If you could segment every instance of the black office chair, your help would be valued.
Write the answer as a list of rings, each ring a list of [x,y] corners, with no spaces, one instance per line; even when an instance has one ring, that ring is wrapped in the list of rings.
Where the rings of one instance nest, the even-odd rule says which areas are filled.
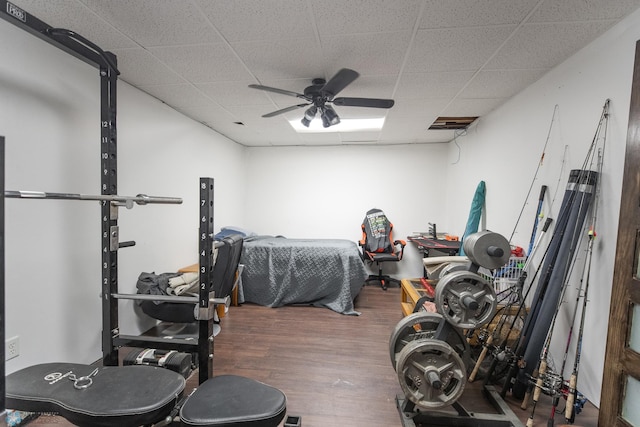
[[[222,239],[222,245],[217,250],[217,255],[213,270],[212,290],[214,293],[215,298],[224,298],[231,295],[235,281],[243,245],[243,240],[242,236],[238,234],[233,234]],[[192,323],[196,321],[195,312],[198,308],[190,304],[168,302],[164,302],[157,304],[153,301],[142,301],[141,308],[144,313],[153,318],[161,321],[175,323]]]
[[[393,225],[388,219],[382,210],[374,208],[367,212],[364,220],[361,226],[362,230],[362,239],[358,242],[362,249],[361,255],[364,261],[367,261],[372,264],[375,262],[378,267],[378,275],[369,275],[365,282],[375,281],[379,282],[383,290],[387,290],[389,284],[394,284],[400,285],[400,281],[382,273],[382,263],[387,262],[399,262],[402,258],[406,241],[402,240],[393,240]]]

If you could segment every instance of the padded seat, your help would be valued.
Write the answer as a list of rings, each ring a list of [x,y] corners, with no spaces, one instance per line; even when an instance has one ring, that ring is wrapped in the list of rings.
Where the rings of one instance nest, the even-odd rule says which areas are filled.
[[[81,364],[65,363],[47,363],[28,367],[6,376],[6,408],[34,412],[58,413],[71,422],[79,426],[95,427],[148,425],[162,420],[170,414],[184,391],[185,379],[178,373],[162,368],[147,366],[99,367]],[[90,375],[91,380],[78,381],[74,387],[73,375],[77,378]]]
[[[277,427],[286,414],[286,397],[280,390],[255,380],[235,375],[221,375],[209,379],[203,383],[199,387],[186,401],[180,410],[180,418],[183,426],[214,427],[236,427],[240,426],[255,427]]]

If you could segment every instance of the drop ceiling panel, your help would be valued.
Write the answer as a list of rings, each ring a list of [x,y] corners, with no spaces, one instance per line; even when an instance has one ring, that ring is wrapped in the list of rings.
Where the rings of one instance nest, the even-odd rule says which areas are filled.
[[[542,5],[532,14],[529,22],[552,22],[575,21],[586,21],[619,19],[637,9],[640,5],[639,0],[611,0],[607,1],[585,0],[563,0],[549,1],[543,1]]]
[[[459,98],[509,98],[517,93],[524,87],[526,87],[533,83],[549,70],[544,69],[520,69],[516,70],[488,70],[479,72],[459,94]]]
[[[509,25],[505,26],[462,28],[452,28],[432,30],[421,30],[417,32],[415,40],[409,54],[405,72],[443,71],[477,71],[497,50],[515,30],[515,26]]]
[[[311,17],[306,3],[298,0],[243,1],[223,1],[197,0],[196,3],[209,21],[223,34],[226,40],[230,42],[247,41],[272,41],[277,40],[306,38],[310,36],[309,22]]]
[[[526,24],[514,35],[493,59],[486,64],[486,69],[516,69],[539,68],[551,68],[557,65],[571,54],[594,39],[603,32],[611,25],[611,21],[597,21],[593,22],[574,22]]]
[[[399,98],[395,100],[395,106],[389,110],[387,114],[387,120],[385,124],[385,129],[388,122],[404,119],[414,119],[420,122],[431,120],[427,125],[427,128],[435,118],[438,117],[450,102],[449,98],[432,99],[427,101],[419,98]]]
[[[384,98],[384,99],[393,98],[395,86],[398,78],[398,74],[391,74],[393,75],[361,76],[357,79],[357,84],[348,85],[338,96],[351,97]]]
[[[241,131],[240,126],[233,123],[240,120],[231,113],[218,105],[212,104],[211,105],[199,106],[188,106],[177,108],[177,110],[199,122],[204,123],[209,126],[216,129],[227,132],[232,129],[235,132]]]
[[[139,0],[134,1],[126,0],[82,0],[86,5],[124,34],[128,36],[144,47],[191,44],[196,43],[211,43],[222,42],[221,38],[195,6],[191,2],[179,1]]]
[[[325,62],[319,54],[319,48],[315,38],[301,38],[299,39],[291,40],[244,42],[233,43],[232,45],[240,60],[245,64],[258,81],[282,79],[311,79],[315,77],[322,77],[325,66]]]
[[[119,32],[110,24],[82,3],[75,0],[41,1],[40,0],[23,0],[17,3],[17,5],[40,19],[46,16],[46,23],[54,27],[69,29],[81,35],[90,40],[101,40],[101,47],[106,50],[119,48],[136,47],[135,42]]]
[[[490,112],[639,7],[640,0],[305,0],[11,0],[15,4],[50,25],[70,29],[118,56],[120,79],[140,88],[191,118],[246,146],[340,144],[344,137],[336,134],[295,134],[286,119],[300,120],[308,104],[302,99],[248,88],[248,84],[257,83],[300,93],[316,78],[329,79],[342,68],[352,68],[361,75],[337,96],[394,99],[396,104],[389,110],[336,106],[341,118],[386,116],[385,125],[379,136],[358,137],[358,144],[383,144],[447,142],[453,138],[453,131],[430,131],[426,130],[438,116],[481,116]],[[303,107],[269,119],[261,115],[303,102]]]
[[[169,105],[177,109],[185,107],[196,107],[209,106],[217,103],[218,100],[215,101],[197,88],[190,84],[178,84],[174,85],[155,85],[149,86],[143,85],[137,86],[142,90],[151,95],[165,102]]]
[[[194,83],[225,81],[250,80],[252,76],[241,61],[235,56],[233,52],[225,43],[182,46],[170,46],[150,48],[151,53],[173,70],[180,74],[188,81]]]
[[[411,32],[405,32],[360,34],[349,35],[327,36],[322,38],[322,49],[323,57],[329,64],[333,65],[332,75],[341,68],[350,68],[367,75],[384,74],[396,74],[400,72],[407,45],[411,37]]]
[[[380,142],[389,143],[412,143],[425,142],[425,137],[428,128],[433,120],[433,119],[422,120],[416,119],[399,118],[392,121],[386,122],[384,127],[381,132],[380,137]]]
[[[313,8],[313,13],[318,31],[321,36],[367,33],[381,33],[403,31],[412,28],[419,13],[422,2],[418,0],[407,0],[399,1],[377,0],[364,1],[352,0],[324,0],[310,2]]]
[[[404,73],[399,79],[396,95],[397,98],[416,98],[421,99],[446,98],[450,99],[456,96],[456,95],[474,75],[474,71],[454,71],[450,72],[412,73]]]
[[[507,100],[504,98],[458,98],[453,101],[442,111],[441,116],[449,117],[450,116],[457,117],[466,116],[477,116],[479,117],[487,114]]]
[[[214,100],[218,103],[223,106],[254,105],[266,105],[265,110],[271,107],[272,103],[264,91],[257,90],[247,87],[254,82],[248,81],[205,83],[197,84],[196,87],[209,98]]]
[[[121,73],[119,78],[135,86],[146,85],[169,84],[176,84],[185,82],[184,78],[147,51],[141,48],[133,49],[116,49],[112,51],[117,56],[118,64],[118,68]]]
[[[536,2],[531,0],[486,0],[482,1],[472,0],[426,0],[425,5],[426,11],[423,15],[419,25],[421,29],[453,28],[458,27],[474,27],[511,24],[519,24],[529,12]]]

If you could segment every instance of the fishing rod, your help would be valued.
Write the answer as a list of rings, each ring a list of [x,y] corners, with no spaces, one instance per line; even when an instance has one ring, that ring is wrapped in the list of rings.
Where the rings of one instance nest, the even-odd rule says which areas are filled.
[[[597,135],[589,147],[582,170],[573,170],[570,175],[558,225],[552,241],[553,249],[549,258],[545,262],[544,275],[539,282],[531,309],[523,332],[516,353],[520,359],[518,363],[520,368],[515,381],[512,386],[512,391],[516,397],[522,397],[528,383],[528,377],[540,356],[545,338],[554,312],[557,307],[557,302],[576,250],[576,246],[580,236],[579,231],[583,224],[592,199],[593,192],[597,182],[598,174],[591,170],[585,170],[593,156],[597,145]],[[599,131],[602,127],[602,123],[608,116],[608,99],[598,126]]]
[[[492,373],[496,368],[499,362],[506,359],[506,353],[508,341],[514,329],[516,324],[521,317],[521,313],[525,310],[526,303],[525,302],[533,286],[530,285],[524,295],[518,298],[519,302],[518,309],[512,319],[506,334],[498,330],[501,340],[498,346],[494,348],[492,362],[488,368],[484,383],[488,383]],[[547,232],[553,220],[551,218],[547,218],[538,237],[538,240],[533,249],[527,258],[521,275],[516,286],[521,296],[527,277],[527,270],[529,265],[532,261],[534,254],[538,249],[545,233]],[[479,367],[483,360],[479,358],[476,364]],[[533,274],[532,283],[538,273],[538,270]],[[544,253],[546,254],[548,250],[548,246]],[[502,316],[508,316],[505,312]],[[492,335],[496,335],[496,329]],[[503,323],[503,327],[507,317]],[[516,343],[519,338],[517,336]],[[487,352],[484,353],[486,357]]]
[[[574,326],[577,315],[580,299],[583,291],[584,277],[584,273],[580,282],[580,286],[577,291],[576,299],[571,318],[571,325],[569,329],[561,367],[557,374],[562,378],[564,378],[564,373],[567,361],[568,354],[573,336]],[[548,423],[549,426],[553,426],[556,410],[559,403],[560,394],[557,393],[553,394],[552,405]],[[589,257],[585,255],[585,263],[582,271],[590,271],[590,263],[587,265]],[[555,325],[553,325],[551,331],[552,332]]]
[[[547,333],[543,349],[538,365],[537,369],[533,369],[535,374],[530,378],[531,387],[529,387],[521,405],[522,410],[526,408],[532,389],[533,391],[533,406],[530,417],[527,422],[527,427],[532,427],[536,408],[541,392],[545,390],[553,397],[552,414],[555,414],[555,409],[559,401],[559,388],[562,384],[562,374],[564,370],[566,362],[566,353],[570,346],[572,333],[572,329],[570,329],[565,352],[565,356],[559,374],[552,371],[547,372],[549,366],[548,355],[555,327],[561,307],[564,303],[564,298],[567,287],[568,280],[563,287],[562,293],[550,327]],[[578,291],[578,297],[575,304],[572,319],[574,324],[577,314],[577,310],[580,296]],[[545,381],[547,377],[551,378],[547,382],[550,386],[545,387]]]
[[[548,353],[551,342],[552,336],[561,306],[564,302],[564,297],[567,286],[568,280],[573,270],[575,263],[573,256],[569,256],[570,261],[565,267],[559,298],[556,302],[556,306],[553,312],[550,326],[545,332],[545,340],[537,360],[536,366],[527,377],[525,384],[528,384],[520,407],[526,410],[532,393],[534,393],[533,401],[534,405],[529,422],[533,422],[533,417],[535,410],[541,391],[545,389],[544,382],[549,378],[554,378],[554,384],[558,382],[555,373],[548,373]],[[523,341],[519,342],[516,351],[516,363],[514,363],[510,371],[510,375],[503,391],[506,395],[506,389],[517,370],[516,365],[520,364],[520,369],[525,367],[520,358],[522,357],[527,344],[527,334],[531,333],[526,326],[532,325],[532,319],[528,318],[528,325],[525,326],[522,336]],[[548,263],[546,273],[539,284],[539,288],[542,288],[548,284],[548,280],[551,276],[550,272],[555,268],[555,259],[552,259],[553,262]],[[572,196],[569,203],[563,203],[564,210],[561,213],[561,221],[565,217],[564,213],[569,212],[573,209],[575,200]],[[534,303],[531,314],[535,316],[538,313],[534,311],[537,307],[535,304],[543,299],[545,292],[544,288]],[[560,229],[559,234],[561,240],[566,231],[566,227],[556,227]],[[578,182],[582,182],[582,170],[578,176]],[[570,254],[574,251],[573,244],[569,249]],[[574,228],[579,227],[579,220],[574,226]],[[581,197],[580,204],[581,208],[584,201]],[[545,387],[549,390],[554,390],[554,387]],[[553,238],[550,244],[550,247],[553,243]]]
[[[547,186],[542,184],[541,190],[538,201],[538,204],[535,217],[534,224],[527,253],[527,254],[531,254],[534,246],[538,225],[539,220],[542,214],[542,209],[546,191],[547,191]]]
[[[588,250],[588,266],[586,274],[586,282],[584,291],[582,309],[575,357],[573,371],[569,380],[569,387],[567,397],[567,402],[565,412],[565,419],[573,424],[576,413],[577,383],[584,331],[584,326],[586,315],[586,309],[588,301],[588,294],[592,261],[594,241],[597,235],[596,230],[598,207],[598,203],[600,196],[600,185],[596,190],[595,201],[592,219],[592,223],[588,235],[589,239]],[[599,152],[598,167],[600,174],[603,166],[604,152],[606,145],[606,138],[608,126],[608,119],[604,126],[604,134],[602,147]],[[609,99],[606,104],[608,118],[608,111]]]
[[[534,324],[538,314],[539,304],[535,304],[541,299],[540,294],[544,295],[545,287],[549,278],[553,272],[555,262],[558,254],[556,241],[555,237],[564,235],[564,225],[566,221],[565,214],[561,211],[560,225],[556,226],[556,233],[551,240],[543,257],[545,264],[541,265],[536,271],[535,276],[541,273],[536,290],[536,295],[527,315],[526,320],[515,345],[515,349],[510,369],[501,394],[504,398],[507,390],[513,386],[515,382],[515,376],[519,369],[526,367],[521,360],[528,342],[530,332],[529,328]],[[533,289],[535,281],[532,280],[529,290]]]
[[[527,409],[529,398],[531,397],[531,393],[535,388],[534,399],[534,408],[532,412],[531,419],[533,419],[533,413],[535,410],[535,404],[538,400],[548,365],[548,353],[559,312],[561,306],[564,302],[565,293],[567,288],[568,280],[566,280],[564,285],[549,329],[546,336],[540,359],[536,367],[533,371],[530,381],[530,386],[528,387],[521,404],[521,409]],[[576,300],[573,317],[574,321],[576,317],[578,302],[578,300]],[[571,276],[575,262],[572,262],[570,268],[569,277]],[[567,344],[567,348],[569,347],[571,332],[570,332]],[[559,372],[563,372],[564,368],[564,361],[563,363],[563,369]]]
[[[538,203],[535,214],[534,223],[527,252],[527,259],[532,252],[535,242],[536,234],[538,229],[539,221],[543,216],[542,211],[543,204],[546,192],[548,187],[546,185],[542,185],[538,200]],[[495,277],[502,277],[510,272],[511,270],[518,269],[518,262],[511,260],[509,263],[498,270],[494,276]]]
[[[493,343],[494,337],[496,333],[500,334],[506,320],[512,311],[511,307],[517,302],[523,305],[526,298],[522,298],[522,291],[524,283],[519,283],[506,290],[510,293],[505,298],[510,298],[501,316],[500,320],[483,344],[482,350],[471,373],[468,378],[470,382],[474,381],[490,347]],[[522,268],[523,273],[526,270],[531,259],[535,248],[537,248],[536,241],[536,236],[547,186],[543,184],[539,195],[535,218],[526,260],[525,264]],[[515,268],[511,265],[507,267],[502,267],[498,274],[504,274],[504,269]],[[547,221],[543,226],[545,233],[551,222]],[[515,289],[517,293],[516,299],[511,298]],[[514,322],[507,335],[507,339],[510,334],[515,323]],[[519,306],[518,314],[522,311]],[[517,315],[514,319],[518,319]]]
[[[528,201],[535,182],[540,169],[543,163],[546,152],[547,147],[550,139],[551,133],[557,112],[559,108],[558,104],[555,104],[553,113],[551,121],[543,148],[542,153],[529,188],[527,193],[524,199],[524,202],[511,235],[508,240],[511,242],[516,231],[519,223]]]
[[[567,398],[565,412],[565,418],[568,422],[573,423],[575,416],[575,406],[577,391],[577,386],[578,372],[581,356],[584,327],[586,308],[588,300],[587,298],[588,294],[591,262],[592,247],[596,236],[595,231],[590,230],[589,235],[589,264],[583,298],[582,310],[578,336],[576,353],[573,370],[568,383]]]
[[[555,328],[556,321],[561,304],[563,303],[569,279],[572,275],[576,260],[575,259],[571,261],[568,274],[560,296],[558,306],[554,313],[552,322],[547,334],[547,338],[543,347],[543,352],[536,368],[533,372],[529,387],[528,387],[521,404],[521,409],[527,409],[529,398],[534,387],[539,387],[535,385],[533,380],[536,379],[539,372],[538,368],[543,360],[545,363],[545,371],[546,369],[546,360],[548,353],[548,349],[551,341],[551,337]],[[560,374],[562,374],[566,365],[567,356],[566,355],[570,345],[574,323],[577,316],[577,310],[579,302],[580,294],[582,287],[582,279],[574,307],[572,318],[571,328],[569,332],[564,358]],[[582,271],[585,271],[586,265],[586,256],[585,259],[585,264],[583,267]]]

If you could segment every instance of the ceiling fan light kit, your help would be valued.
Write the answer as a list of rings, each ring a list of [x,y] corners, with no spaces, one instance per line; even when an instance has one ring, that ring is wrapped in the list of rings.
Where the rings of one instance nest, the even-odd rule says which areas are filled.
[[[318,78],[312,80],[312,85],[305,88],[303,94],[291,91],[256,84],[248,85],[252,88],[295,97],[306,100],[307,104],[298,104],[265,114],[261,117],[271,117],[311,105],[305,112],[301,122],[307,128],[319,111],[323,126],[327,128],[339,124],[340,119],[337,113],[329,103],[340,106],[367,107],[388,109],[394,105],[394,100],[388,99],[342,97],[334,98],[337,94],[356,79],[359,75],[356,71],[344,68],[328,81]]]

